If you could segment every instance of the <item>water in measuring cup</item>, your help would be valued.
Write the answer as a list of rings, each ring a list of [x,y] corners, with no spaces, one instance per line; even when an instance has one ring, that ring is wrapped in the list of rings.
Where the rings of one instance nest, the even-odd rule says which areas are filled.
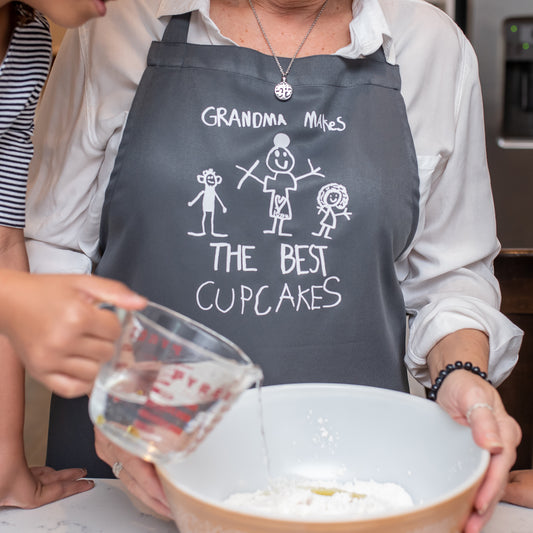
[[[94,423],[110,440],[134,454],[152,462],[159,463],[182,458],[194,450],[234,401],[242,389],[242,384],[235,376],[235,368],[229,368],[224,372],[219,365],[209,363],[164,365],[157,362],[142,362],[114,372],[106,378],[98,378],[91,394],[90,415]]]

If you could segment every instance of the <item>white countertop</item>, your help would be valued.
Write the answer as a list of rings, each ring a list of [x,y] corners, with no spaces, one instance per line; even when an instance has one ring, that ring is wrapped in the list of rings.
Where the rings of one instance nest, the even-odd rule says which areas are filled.
[[[160,533],[176,533],[177,529],[172,522],[166,522],[140,512],[132,503],[118,480],[104,479],[97,479],[95,488],[89,491],[34,510],[6,509],[0,510],[0,533]],[[533,533],[533,510],[505,504],[500,504],[483,533]]]

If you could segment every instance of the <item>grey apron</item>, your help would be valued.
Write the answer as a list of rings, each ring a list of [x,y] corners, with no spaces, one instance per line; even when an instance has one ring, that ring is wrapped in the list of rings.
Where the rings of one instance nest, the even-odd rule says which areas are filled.
[[[280,77],[273,58],[247,48],[187,44],[189,15],[172,17],[162,41],[151,44],[148,66],[138,87],[106,194],[101,224],[101,260],[95,273],[120,280],[142,294],[210,326],[240,345],[264,371],[266,384],[300,382],[341,382],[407,390],[407,378],[403,363],[406,309],[393,264],[412,240],[418,218],[418,171],[414,148],[401,92],[399,69],[386,63],[382,49],[368,58],[349,60],[334,55],[297,58],[288,77],[295,95],[287,102],[277,101],[273,90]],[[59,445],[52,466],[89,466],[89,476],[110,474],[85,455],[66,458],[65,448],[77,452],[79,445],[65,442],[64,425],[72,435],[88,432],[86,447],[92,447],[91,429],[82,399],[71,410],[72,401],[54,398],[54,408],[61,416],[52,415],[50,435]]]

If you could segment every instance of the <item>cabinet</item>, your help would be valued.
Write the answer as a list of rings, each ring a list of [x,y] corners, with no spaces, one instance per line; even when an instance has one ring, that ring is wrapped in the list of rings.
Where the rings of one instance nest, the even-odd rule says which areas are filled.
[[[508,413],[517,420],[523,430],[523,438],[518,450],[518,457],[515,465],[515,469],[527,469],[532,468],[533,445],[533,250],[502,250],[495,262],[495,273],[500,283],[502,294],[502,303],[501,310],[508,318],[524,331],[524,338],[518,363],[509,378],[498,388]]]

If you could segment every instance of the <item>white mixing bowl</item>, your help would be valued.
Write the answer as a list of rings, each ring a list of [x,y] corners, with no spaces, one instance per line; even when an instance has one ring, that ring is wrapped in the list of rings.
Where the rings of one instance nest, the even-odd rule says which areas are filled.
[[[474,443],[469,428],[457,424],[435,403],[412,395],[369,387],[326,384],[296,384],[265,387],[261,390],[264,424],[272,477],[346,482],[355,479],[397,483],[409,492],[416,504],[406,511],[348,519],[306,519],[237,511],[228,508],[223,502],[231,493],[262,490],[268,487],[260,420],[260,412],[257,389],[246,391],[197,450],[183,461],[160,466],[158,470],[180,533],[356,533],[360,532],[393,533],[445,533],[460,532],[472,508],[473,499],[488,465],[489,454]]]

